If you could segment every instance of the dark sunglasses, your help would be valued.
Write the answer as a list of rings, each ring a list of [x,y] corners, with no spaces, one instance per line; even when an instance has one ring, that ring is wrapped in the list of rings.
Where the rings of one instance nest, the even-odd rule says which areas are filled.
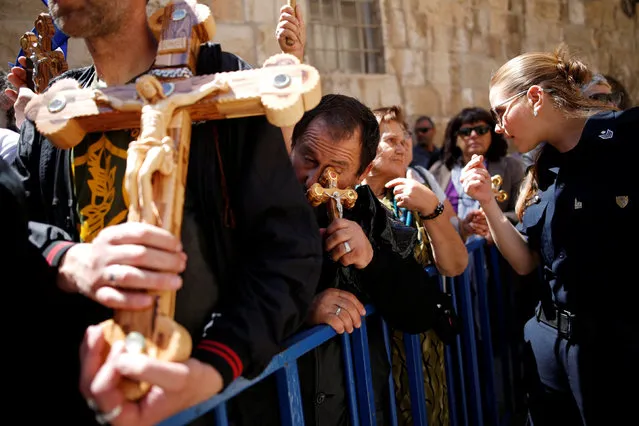
[[[480,125],[482,126],[469,127],[461,128],[457,131],[457,135],[460,136],[464,137],[468,137],[473,133],[471,132],[475,131],[477,135],[484,135],[490,131],[490,127],[487,125]]]
[[[426,133],[433,129],[431,128],[433,127],[419,127],[421,128],[417,128],[414,130],[418,133]]]
[[[618,92],[616,93],[600,93],[594,94],[589,96],[590,99],[607,104],[612,104],[617,106],[621,103],[622,99],[622,93]]]

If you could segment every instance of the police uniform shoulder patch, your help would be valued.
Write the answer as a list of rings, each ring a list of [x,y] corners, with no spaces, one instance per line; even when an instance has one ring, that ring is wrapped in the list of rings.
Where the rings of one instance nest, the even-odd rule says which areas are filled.
[[[612,138],[614,134],[612,130],[608,129],[607,130],[601,131],[598,137],[604,140],[610,139]]]
[[[616,203],[620,208],[624,208],[628,205],[629,201],[629,197],[627,196],[616,196]]]

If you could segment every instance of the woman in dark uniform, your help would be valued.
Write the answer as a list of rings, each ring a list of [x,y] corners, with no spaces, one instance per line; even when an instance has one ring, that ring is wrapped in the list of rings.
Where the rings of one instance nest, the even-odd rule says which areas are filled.
[[[464,168],[461,177],[465,192],[480,202],[499,250],[519,274],[527,274],[540,267],[544,275],[541,303],[525,327],[525,338],[530,357],[529,417],[536,426],[561,425],[639,425],[636,409],[639,400],[639,316],[637,312],[636,264],[639,258],[637,225],[639,196],[636,163],[639,158],[639,107],[621,112],[580,95],[579,87],[590,80],[591,74],[585,65],[560,49],[554,53],[527,53],[510,60],[495,73],[490,83],[490,98],[497,131],[509,138],[520,152],[527,152],[546,141],[523,184],[517,207],[520,224],[516,229],[497,206],[481,156],[476,156]]]

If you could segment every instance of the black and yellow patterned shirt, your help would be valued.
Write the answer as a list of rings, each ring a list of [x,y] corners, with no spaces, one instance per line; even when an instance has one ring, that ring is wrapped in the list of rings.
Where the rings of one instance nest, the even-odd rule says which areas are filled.
[[[72,160],[72,166],[79,221],[79,234],[82,242],[91,242],[104,227],[122,223],[126,221],[128,210],[128,200],[123,186],[127,155],[127,149],[132,137],[131,131],[113,131],[100,134],[96,133],[87,135],[83,141],[73,149]]]
[[[128,144],[137,137],[139,130],[119,130],[102,133],[95,133],[87,134],[82,142],[72,149],[72,169],[75,195],[79,220],[79,234],[81,242],[91,242],[105,227],[122,223],[126,221],[128,212],[128,200],[123,185],[126,166]],[[87,74],[83,75],[80,82],[85,87],[97,88],[104,87],[98,82],[96,70],[91,66]]]

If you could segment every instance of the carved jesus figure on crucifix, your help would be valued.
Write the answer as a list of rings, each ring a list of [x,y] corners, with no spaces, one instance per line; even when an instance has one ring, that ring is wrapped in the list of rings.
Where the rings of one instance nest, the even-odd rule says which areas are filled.
[[[167,175],[171,174],[176,166],[176,145],[168,133],[169,126],[177,108],[194,104],[209,94],[228,91],[228,83],[219,77],[186,93],[165,93],[165,88],[157,78],[151,75],[143,75],[136,80],[136,90],[140,99],[124,101],[114,96],[108,96],[99,90],[95,90],[95,101],[107,103],[115,109],[126,111],[141,111],[141,129],[139,137],[129,145],[124,184],[129,196],[129,220],[142,222],[161,226],[159,212],[153,200],[152,176],[157,172]]]

